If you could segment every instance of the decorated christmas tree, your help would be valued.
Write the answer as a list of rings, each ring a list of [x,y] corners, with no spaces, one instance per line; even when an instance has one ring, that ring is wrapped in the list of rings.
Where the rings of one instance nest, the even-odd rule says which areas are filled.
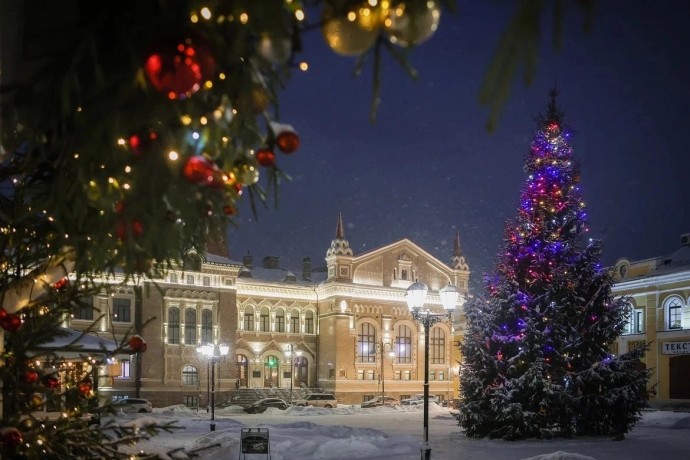
[[[601,243],[588,237],[587,216],[579,185],[579,172],[571,145],[571,131],[564,125],[562,113],[557,109],[555,90],[551,95],[546,114],[538,118],[538,127],[524,164],[528,177],[521,195],[517,217],[507,222],[503,245],[494,273],[486,278],[487,296],[475,298],[466,305],[468,325],[461,348],[463,359],[461,378],[462,401],[458,419],[468,436],[512,439],[578,435],[621,435],[634,424],[646,402],[647,373],[640,364],[646,348],[635,349],[621,356],[614,356],[611,347],[626,325],[625,300],[612,298],[612,274],[600,263]]]
[[[431,38],[440,23],[441,1],[376,2],[273,0],[160,0],[20,2],[0,1],[1,58],[0,127],[0,374],[2,378],[2,419],[0,423],[0,458],[128,458],[147,455],[130,446],[143,438],[175,426],[147,423],[125,424],[110,419],[93,430],[94,415],[112,412],[113,407],[98,397],[97,370],[119,354],[145,353],[146,320],[135,318],[133,330],[101,340],[86,330],[78,334],[66,327],[69,317],[92,307],[89,296],[107,295],[115,280],[160,276],[171,266],[180,265],[189,252],[203,254],[209,241],[221,247],[242,195],[248,198],[253,208],[274,198],[284,175],[278,164],[299,150],[300,139],[295,128],[280,117],[279,94],[293,73],[309,69],[301,55],[303,35],[325,40],[335,53],[363,61],[373,54],[374,72],[379,72],[382,53],[388,51],[414,75],[407,61],[408,50]],[[98,311],[93,312],[94,327],[100,320]],[[46,408],[58,416],[45,417]],[[378,104],[377,85],[372,99]]]

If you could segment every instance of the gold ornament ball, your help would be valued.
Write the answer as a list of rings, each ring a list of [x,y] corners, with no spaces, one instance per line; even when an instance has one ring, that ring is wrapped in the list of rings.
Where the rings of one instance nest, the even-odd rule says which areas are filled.
[[[408,47],[406,46],[418,45],[429,39],[434,34],[438,27],[440,19],[441,11],[437,1],[430,0],[422,3],[416,2],[408,4],[402,3],[395,7],[391,8],[387,11],[387,15],[384,21],[384,29],[391,42],[398,45]]]
[[[231,172],[239,183],[245,186],[248,186],[256,183],[259,179],[259,170],[256,164],[247,158],[238,158],[233,164]]]
[[[260,56],[273,65],[281,65],[286,63],[289,59],[292,53],[292,40],[288,37],[275,36],[268,33],[262,33],[257,46],[257,51]]]
[[[332,50],[337,53],[344,56],[356,56],[364,53],[373,46],[379,33],[378,27],[367,30],[370,26],[367,21],[363,21],[364,28],[358,19],[359,15],[356,9],[349,12],[345,15],[335,15],[333,11],[328,8],[324,10],[322,32],[327,43]]]

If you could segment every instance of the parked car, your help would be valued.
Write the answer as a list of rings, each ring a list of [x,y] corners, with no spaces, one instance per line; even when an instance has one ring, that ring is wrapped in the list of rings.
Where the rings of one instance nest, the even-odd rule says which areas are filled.
[[[329,408],[333,408],[337,407],[337,399],[334,395],[325,393],[315,393],[307,396],[303,399],[299,399],[293,400],[293,405],[300,406],[308,406]]]
[[[285,410],[290,406],[287,402],[282,399],[278,398],[263,398],[244,408],[244,412],[250,413],[252,414],[265,412],[270,407],[277,408],[281,410]]]
[[[125,413],[152,413],[152,406],[150,402],[146,399],[134,398],[126,398],[115,401],[113,405],[116,411],[121,411]]]
[[[368,408],[382,406],[384,405],[389,406],[400,406],[400,401],[395,398],[388,396],[383,397],[378,396],[362,403],[361,406],[363,408]]]
[[[424,394],[417,394],[410,398],[404,399],[401,402],[402,405],[424,405]],[[439,404],[439,400],[438,396],[430,395],[428,399],[429,403],[434,403]]]

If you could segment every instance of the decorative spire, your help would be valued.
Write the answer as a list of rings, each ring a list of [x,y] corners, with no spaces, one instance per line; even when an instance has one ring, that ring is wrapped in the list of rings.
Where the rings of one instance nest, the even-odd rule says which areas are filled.
[[[345,238],[344,228],[343,224],[342,213],[339,213],[336,229],[335,237],[332,241],[329,249],[327,252],[326,257],[335,255],[339,255],[352,256],[353,252],[349,245],[349,242]]]
[[[454,257],[458,257],[462,256],[462,253],[460,243],[460,238],[459,231],[456,231],[456,236],[454,244],[454,250],[453,255]]]
[[[336,229],[335,239],[345,239],[345,236],[343,223],[342,216],[342,212],[339,212]]]
[[[454,245],[453,256],[451,260],[451,264],[450,264],[453,269],[465,270],[469,270],[469,267],[466,262],[461,250],[460,241],[460,237],[459,232],[457,230]]]

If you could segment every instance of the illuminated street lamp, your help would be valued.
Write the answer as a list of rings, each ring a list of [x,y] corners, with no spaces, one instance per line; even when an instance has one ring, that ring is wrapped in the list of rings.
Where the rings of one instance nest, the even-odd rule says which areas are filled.
[[[302,350],[294,350],[293,344],[289,344],[289,350],[284,353],[288,356],[290,360],[291,367],[290,368],[290,385],[289,404],[292,405],[293,390],[294,374],[294,363],[295,359],[293,354],[299,358],[302,354]]]
[[[197,351],[205,358],[206,358],[211,368],[210,384],[211,386],[211,414],[210,431],[215,431],[215,365],[229,353],[229,346],[225,344],[216,345],[210,344],[205,344],[197,347]]]
[[[437,322],[452,319],[452,314],[455,309],[459,294],[457,288],[449,284],[445,287],[439,290],[439,296],[445,311],[444,313],[432,313],[428,308],[423,310],[422,308],[424,304],[428,290],[427,286],[423,283],[415,282],[406,290],[406,300],[413,319],[424,326],[425,348],[424,385],[424,403],[423,407],[424,411],[423,421],[424,435],[424,443],[421,450],[421,456],[422,460],[430,460],[431,449],[428,442],[429,367],[429,339],[430,327]]]
[[[383,405],[386,406],[385,393],[385,387],[384,364],[384,358],[386,349],[388,349],[388,356],[392,359],[394,358],[395,354],[392,348],[392,344],[387,342],[380,341],[376,343],[376,350],[380,357],[380,373],[381,387],[382,393],[381,393]]]

